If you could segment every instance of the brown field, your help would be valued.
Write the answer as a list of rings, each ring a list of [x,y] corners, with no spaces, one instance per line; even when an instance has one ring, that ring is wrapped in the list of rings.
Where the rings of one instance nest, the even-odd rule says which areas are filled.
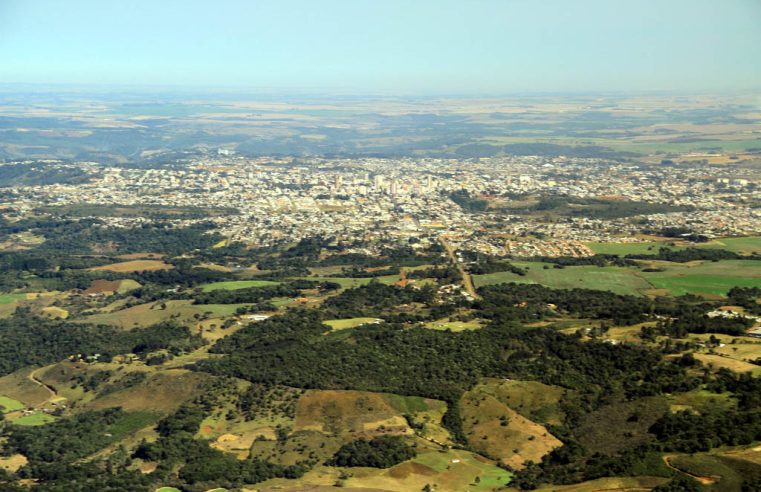
[[[514,469],[522,469],[526,461],[540,462],[543,456],[563,444],[543,426],[524,417],[488,392],[488,386],[480,385],[470,391],[465,393],[459,403],[465,432],[469,443],[473,449],[487,456],[498,460]]]
[[[382,394],[376,393],[356,391],[324,390],[326,391],[309,390],[297,402],[294,430],[299,431],[311,430],[331,435],[353,434],[354,438],[369,437],[382,433],[403,434],[411,434],[412,432],[404,418],[386,400]]]
[[[696,359],[700,360],[704,365],[716,370],[722,368],[726,368],[734,372],[741,373],[750,372],[756,375],[761,374],[761,367],[753,364],[725,356],[701,353],[695,353],[694,355]]]
[[[117,280],[111,281],[100,279],[93,281],[89,288],[83,291],[83,294],[89,295],[90,294],[105,294],[122,293],[139,288],[140,284],[133,280]]]
[[[174,411],[185,402],[196,396],[210,377],[202,373],[189,371],[181,369],[172,369],[157,372],[138,385],[93,400],[85,406],[90,409],[101,409],[115,407],[121,407],[126,411],[148,411],[160,413],[168,413]]]
[[[133,253],[127,254],[117,256],[117,258],[127,260],[137,260],[141,259],[152,260],[157,260],[162,258],[166,255],[158,253]]]
[[[3,470],[14,473],[20,468],[28,463],[28,459],[24,455],[20,454],[16,454],[9,456],[0,456],[0,470]]]
[[[113,264],[89,268],[90,271],[108,271],[120,273],[126,273],[142,271],[150,271],[171,269],[175,267],[160,260],[132,260]]]
[[[609,492],[622,491],[631,492],[648,491],[668,481],[668,479],[660,477],[641,476],[639,477],[612,477],[602,478],[577,484],[565,485],[549,485],[538,488],[537,491],[548,492]],[[511,487],[508,491],[514,491]]]

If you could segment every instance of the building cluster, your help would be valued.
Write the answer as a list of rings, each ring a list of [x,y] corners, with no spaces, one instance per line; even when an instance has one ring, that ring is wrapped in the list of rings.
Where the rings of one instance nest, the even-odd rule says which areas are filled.
[[[176,226],[208,221],[231,241],[241,241],[261,248],[317,236],[332,238],[337,244],[363,245],[403,243],[424,246],[444,235],[457,238],[457,248],[501,256],[584,256],[592,254],[583,241],[637,241],[642,229],[685,228],[695,233],[718,237],[761,233],[761,186],[755,182],[734,177],[726,168],[650,166],[583,158],[501,157],[465,160],[436,158],[246,158],[227,153],[200,156],[181,165],[157,169],[101,166],[95,170],[92,163],[81,163],[91,178],[82,184],[58,184],[5,188],[0,195],[0,206],[6,216],[21,216],[65,206],[133,206],[213,209],[217,212],[175,219]],[[535,207],[538,201],[555,197],[617,201],[634,201],[673,206],[678,211],[608,218],[583,212],[558,214]],[[110,227],[129,227],[167,218],[125,216],[101,217]],[[479,203],[476,209],[452,199],[454,193]]]

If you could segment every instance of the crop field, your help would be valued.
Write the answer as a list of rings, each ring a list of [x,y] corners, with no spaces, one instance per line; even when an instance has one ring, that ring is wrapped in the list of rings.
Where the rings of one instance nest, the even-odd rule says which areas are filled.
[[[218,290],[236,290],[248,288],[280,285],[280,282],[264,280],[240,280],[238,281],[225,281],[212,283],[201,286],[201,290],[204,292],[208,292]]]
[[[365,324],[374,323],[381,321],[383,321],[377,318],[365,317],[357,317],[359,318],[337,319],[324,321],[323,323],[329,326],[334,330],[340,330],[354,328]]]
[[[132,260],[123,262],[89,268],[90,271],[107,271],[119,273],[127,273],[141,271],[150,271],[171,269],[175,267],[160,260]]]
[[[561,269],[554,268],[551,264],[539,262],[514,262],[515,266],[528,269],[526,276],[520,276],[511,272],[500,272],[473,276],[476,288],[487,285],[510,282],[523,283],[536,283],[552,288],[581,288],[607,290],[621,294],[638,295],[651,287],[648,282],[634,273],[631,269],[619,267],[574,266]]]
[[[10,398],[6,396],[0,396],[0,413],[7,413],[16,411],[24,409],[25,405],[20,401]]]

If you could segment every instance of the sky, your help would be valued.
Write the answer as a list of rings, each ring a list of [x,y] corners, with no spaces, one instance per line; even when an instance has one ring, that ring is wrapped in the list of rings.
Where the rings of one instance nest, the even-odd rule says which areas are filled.
[[[761,0],[45,0],[0,0],[0,84],[79,84],[113,86],[173,86],[411,94],[501,94],[521,92],[658,91],[761,91]]]

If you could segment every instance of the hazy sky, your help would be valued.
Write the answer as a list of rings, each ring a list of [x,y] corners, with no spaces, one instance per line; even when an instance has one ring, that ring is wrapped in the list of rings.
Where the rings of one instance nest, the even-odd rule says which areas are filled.
[[[727,90],[761,90],[761,0],[119,0],[0,0],[0,83],[80,83],[146,85],[179,85],[401,93],[505,93],[526,91]]]

